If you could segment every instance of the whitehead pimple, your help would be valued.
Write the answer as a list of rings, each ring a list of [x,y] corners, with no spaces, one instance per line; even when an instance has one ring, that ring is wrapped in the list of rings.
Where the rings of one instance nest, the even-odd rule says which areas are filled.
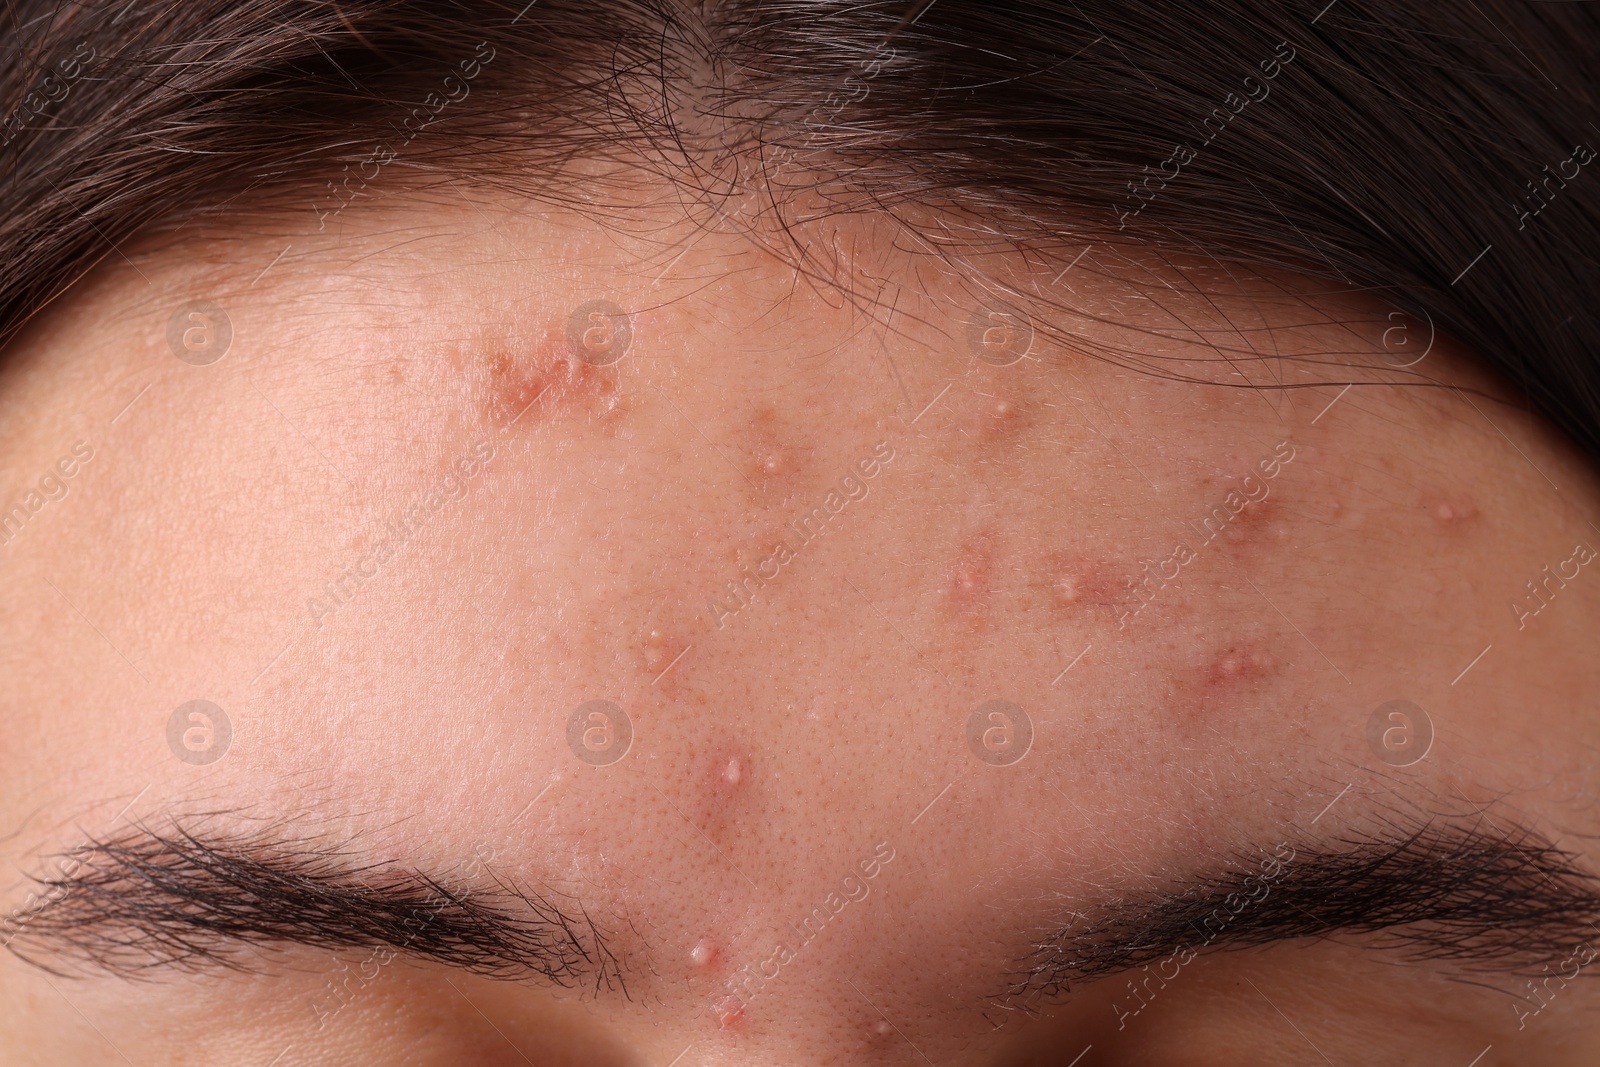
[[[1454,497],[1426,501],[1423,506],[1436,528],[1456,530],[1462,528],[1477,516],[1476,508],[1470,501]]]
[[[582,414],[586,419],[616,411],[620,400],[618,371],[616,365],[592,362],[589,348],[575,347],[567,328],[549,324],[529,336],[506,333],[478,336],[456,361],[470,377],[481,421],[503,432],[522,432],[563,416]]]
[[[800,433],[785,420],[771,404],[758,406],[736,432],[728,448],[729,457],[742,468],[745,482],[756,490],[752,501],[762,507],[784,506],[793,501],[801,491],[811,465],[811,450]]]
[[[709,939],[701,939],[689,950],[689,958],[691,965],[698,969],[705,969],[715,962],[719,954],[715,945]]]

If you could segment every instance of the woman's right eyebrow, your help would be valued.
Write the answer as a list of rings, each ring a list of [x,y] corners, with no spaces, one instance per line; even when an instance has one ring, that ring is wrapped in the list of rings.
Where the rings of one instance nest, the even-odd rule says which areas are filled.
[[[0,919],[0,941],[26,961],[57,975],[95,972],[124,977],[154,977],[165,970],[196,971],[216,966],[248,971],[241,949],[291,943],[330,950],[385,947],[410,957],[500,979],[542,978],[561,987],[584,985],[627,993],[623,972],[604,935],[580,904],[510,885],[494,877],[463,880],[450,871],[433,873],[361,862],[345,850],[279,837],[178,830],[163,833],[138,826],[56,857],[51,874],[37,878],[33,902]]]

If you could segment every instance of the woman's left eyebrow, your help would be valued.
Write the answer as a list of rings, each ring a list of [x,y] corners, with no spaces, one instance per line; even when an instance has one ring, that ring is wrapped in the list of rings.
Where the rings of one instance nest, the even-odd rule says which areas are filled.
[[[138,827],[56,857],[52,875],[36,878],[35,902],[0,919],[0,941],[26,961],[58,975],[89,971],[124,977],[149,977],[166,970],[198,971],[215,965],[247,971],[242,948],[292,943],[326,949],[377,948],[499,979],[542,978],[563,988],[582,984],[627,994],[622,969],[605,936],[581,905],[495,880],[449,885],[453,872],[431,873],[384,864],[363,864],[345,849],[273,837],[178,831],[163,833]]]
[[[993,999],[1001,1007],[1023,1007],[1027,1001],[1061,996],[1074,987],[1119,975],[1183,963],[1202,952],[1348,934],[1377,936],[1361,943],[1415,960],[1479,972],[1536,973],[1546,964],[1558,966],[1584,945],[1600,956],[1600,877],[1535,830],[1516,824],[1437,819],[1403,832],[1396,825],[1377,835],[1279,842],[1275,847],[1242,850],[1215,868],[1198,868],[1153,894],[1124,894],[1077,907],[1072,918],[1051,929],[1017,965],[1014,984]]]

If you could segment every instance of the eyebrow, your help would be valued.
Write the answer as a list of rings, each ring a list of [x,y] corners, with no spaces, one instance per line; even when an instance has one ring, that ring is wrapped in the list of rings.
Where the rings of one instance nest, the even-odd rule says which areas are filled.
[[[1236,853],[1223,867],[1186,877],[1155,893],[1126,894],[1075,912],[1049,929],[1018,962],[1007,990],[990,1000],[999,1009],[1026,1010],[1037,1001],[1059,998],[1079,986],[1207,952],[1345,935],[1364,938],[1357,946],[1392,951],[1411,961],[1453,964],[1466,971],[1522,975],[1558,959],[1578,945],[1600,941],[1600,880],[1571,854],[1527,827],[1439,820],[1407,830],[1392,826],[1373,836],[1347,836]]]
[[[399,954],[502,980],[540,978],[566,989],[582,983],[627,993],[621,968],[604,935],[580,905],[559,906],[554,900],[490,875],[487,885],[448,885],[451,872],[428,873],[387,864],[361,863],[346,849],[258,834],[206,833],[179,828],[164,833],[136,825],[110,838],[91,841],[55,858],[56,875],[35,878],[35,902],[0,918],[0,939],[18,958],[63,977],[69,963],[118,977],[150,977],[162,970],[198,971],[218,965],[240,971],[254,971],[250,949],[292,944],[332,950],[389,947]]]

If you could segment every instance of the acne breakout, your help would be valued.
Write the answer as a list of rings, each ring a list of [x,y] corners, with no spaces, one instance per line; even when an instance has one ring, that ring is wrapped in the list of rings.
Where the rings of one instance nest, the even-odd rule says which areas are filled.
[[[820,503],[785,524],[768,554],[756,563],[753,573],[745,564],[740,563],[740,577],[723,582],[732,606],[717,596],[708,597],[708,607],[712,622],[718,630],[724,627],[726,619],[748,606],[757,591],[778,577],[782,569],[794,561],[803,547],[826,532],[835,518],[852,502],[864,499],[869,491],[868,485],[896,455],[894,447],[881,441],[872,446],[870,454],[857,460],[849,472],[840,478],[836,486],[827,490]]]
[[[1276,478],[1296,456],[1296,449],[1289,441],[1277,443],[1272,455],[1262,459],[1255,465],[1260,477],[1253,473],[1245,475],[1237,489],[1229,490],[1222,502],[1209,508],[1194,529],[1205,536],[1196,543],[1202,549],[1213,541],[1249,506],[1265,501],[1270,494],[1269,480]],[[1180,576],[1182,569],[1198,559],[1199,551],[1180,541],[1162,561],[1142,560],[1142,576],[1127,578],[1126,584],[1129,597],[1124,602],[1118,628],[1125,629],[1130,621],[1152,603],[1159,592]]]

